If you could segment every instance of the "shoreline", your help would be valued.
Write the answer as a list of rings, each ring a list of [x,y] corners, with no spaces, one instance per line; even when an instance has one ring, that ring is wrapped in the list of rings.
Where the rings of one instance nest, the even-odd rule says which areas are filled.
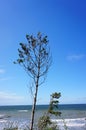
[[[54,122],[59,126],[60,130],[65,130],[65,128],[68,130],[86,130],[86,117],[84,117],[82,118],[68,119],[51,119],[53,123]]]
[[[56,124],[59,128],[59,130],[67,130],[65,129],[70,130],[86,130],[86,117],[81,118],[69,119],[51,119],[52,122]],[[12,122],[13,124],[13,126],[18,126],[19,130],[21,130],[19,129],[23,130],[24,126],[26,126],[28,123],[28,121],[24,121],[20,122],[22,121],[19,122],[15,121],[11,120],[13,121],[5,119],[0,119],[0,130],[3,130],[4,127],[8,127],[10,123],[10,126]]]

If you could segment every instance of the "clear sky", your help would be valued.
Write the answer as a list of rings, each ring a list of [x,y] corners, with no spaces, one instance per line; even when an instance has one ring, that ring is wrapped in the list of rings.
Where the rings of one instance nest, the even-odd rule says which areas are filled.
[[[0,105],[4,105],[27,104],[31,104],[32,102],[31,96],[29,88],[31,81],[29,77],[19,65],[14,65],[13,62],[18,58],[18,54],[17,50],[20,42],[26,43],[26,37],[25,39],[26,34],[32,34],[36,35],[39,30],[44,34],[48,36],[50,46],[53,57],[53,62],[48,74],[47,78],[44,84],[39,88],[38,97],[38,104],[46,104],[49,102],[50,96],[53,92],[61,92],[61,96],[60,101],[61,104],[74,103],[86,103],[86,0],[0,0]]]

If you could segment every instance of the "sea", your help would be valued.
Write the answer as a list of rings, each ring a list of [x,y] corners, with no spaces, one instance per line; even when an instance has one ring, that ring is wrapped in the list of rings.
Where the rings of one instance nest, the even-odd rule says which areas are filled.
[[[28,124],[30,124],[31,116],[31,110],[32,106],[30,105],[16,105],[14,106],[0,106],[0,130],[1,130],[5,127],[11,127],[7,125],[11,124],[9,125],[14,125],[18,126],[17,125],[21,128],[24,128],[22,127]],[[86,104],[62,104],[61,106],[61,103],[58,107],[58,111],[62,112],[61,113],[61,116],[54,117],[56,116],[51,116],[51,119],[55,121],[59,121],[64,120],[73,122],[73,124],[71,125],[70,123],[71,127],[71,130],[83,130],[85,129],[80,129],[80,124],[81,122],[81,126],[85,126],[82,128],[86,128],[85,125],[86,127]],[[37,122],[40,117],[40,116],[44,115],[47,111],[49,106],[47,105],[38,105],[36,106],[35,119],[35,123]],[[75,123],[76,123],[77,129],[75,129],[72,127],[74,124]],[[14,124],[11,123],[13,122]],[[78,122],[78,126],[77,124]],[[79,125],[79,129],[78,127]]]

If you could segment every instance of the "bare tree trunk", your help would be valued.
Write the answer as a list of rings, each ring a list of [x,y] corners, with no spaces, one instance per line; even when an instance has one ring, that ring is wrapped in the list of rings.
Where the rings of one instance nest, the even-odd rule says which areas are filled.
[[[36,90],[35,94],[34,99],[32,110],[31,121],[30,126],[31,124],[30,129],[31,130],[33,130],[34,120],[35,111],[37,98],[38,88],[38,83],[39,77],[37,80],[36,86]]]

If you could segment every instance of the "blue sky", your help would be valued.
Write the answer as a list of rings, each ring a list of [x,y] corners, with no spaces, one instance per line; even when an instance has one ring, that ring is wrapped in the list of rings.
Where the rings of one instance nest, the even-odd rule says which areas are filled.
[[[49,102],[50,96],[53,92],[61,92],[61,96],[60,101],[61,104],[80,103],[86,103],[86,1],[84,0],[0,0],[0,60],[0,105],[4,105],[27,104],[32,104],[31,94],[30,93],[29,88],[31,81],[29,77],[19,65],[14,65],[13,62],[18,58],[18,54],[17,50],[20,42],[26,43],[26,37],[25,39],[26,34],[32,34],[36,35],[38,31],[41,31],[43,34],[48,35],[49,43],[53,57],[53,62],[48,74],[47,78],[45,82],[39,89],[38,95],[38,99],[37,104],[46,104]]]

